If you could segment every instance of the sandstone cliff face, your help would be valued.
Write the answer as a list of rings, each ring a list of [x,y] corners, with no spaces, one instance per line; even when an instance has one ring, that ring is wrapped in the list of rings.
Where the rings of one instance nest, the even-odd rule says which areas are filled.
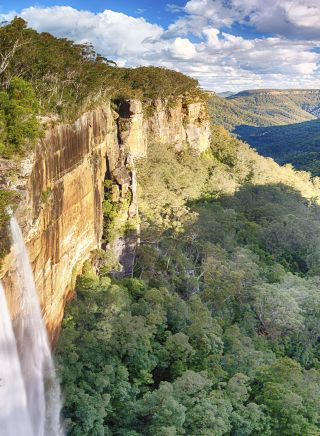
[[[210,125],[206,107],[202,102],[193,102],[187,103],[185,98],[179,98],[174,105],[170,105],[167,101],[159,100],[149,101],[144,110],[140,101],[135,100],[127,101],[121,104],[119,110],[120,117],[119,119],[122,143],[125,145],[127,151],[136,157],[146,154],[148,141],[154,141],[174,145],[178,149],[188,146],[196,152],[200,153],[208,148],[210,141]]]
[[[103,229],[103,217],[102,204],[105,196],[104,179],[111,179],[113,184],[113,201],[121,201],[129,191],[131,200],[121,216],[123,220],[135,217],[138,213],[136,190],[136,174],[134,170],[134,159],[146,155],[149,140],[172,143],[178,148],[188,145],[197,152],[201,152],[209,146],[210,138],[210,130],[208,120],[204,106],[199,102],[187,104],[181,99],[173,109],[164,102],[156,101],[148,103],[152,110],[151,114],[146,114],[142,103],[137,100],[129,100],[122,103],[116,112],[107,104],[91,112],[85,114],[72,125],[53,125],[48,127],[44,138],[40,140],[33,156],[23,162],[15,182],[6,180],[6,184],[19,190],[24,197],[17,211],[17,215],[23,229],[46,322],[53,337],[61,322],[65,302],[74,284],[75,277],[80,271],[83,264],[91,255],[92,251],[100,247]],[[120,234],[110,246],[123,264],[125,273],[130,273],[131,258],[135,248],[135,241]],[[14,261],[12,253],[5,259],[2,273],[11,308],[13,314],[19,309],[14,290]]]
[[[118,159],[119,150],[115,117],[108,105],[83,116],[72,125],[59,125],[47,128],[45,136],[36,147],[30,175],[26,178],[25,199],[17,210],[17,215],[23,229],[46,321],[51,332],[55,331],[61,320],[65,298],[72,285],[72,280],[85,260],[90,256],[90,252],[99,245],[102,229],[102,200],[104,195],[103,182],[106,172],[107,154],[110,165],[115,166]],[[5,279],[6,290],[10,293],[10,305],[15,311],[14,276],[14,262],[8,269]]]

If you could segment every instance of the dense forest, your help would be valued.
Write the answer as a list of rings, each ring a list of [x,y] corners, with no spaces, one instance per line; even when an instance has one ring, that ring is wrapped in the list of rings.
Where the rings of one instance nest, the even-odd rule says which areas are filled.
[[[210,108],[212,116],[216,123],[222,125],[229,130],[232,131],[235,127],[243,125],[259,127],[263,127],[281,125],[288,125],[317,119],[315,105],[307,104],[308,97],[306,95],[302,101],[295,99],[289,94],[277,94],[275,95],[257,91],[251,94],[249,90],[247,93],[241,93],[225,98],[216,95],[210,96]],[[318,105],[320,104],[318,94]]]
[[[170,145],[148,144],[148,156],[137,160],[139,206],[141,233],[132,276],[123,278],[109,269],[110,259],[99,250],[93,254],[93,262],[87,262],[76,284],[75,296],[67,305],[55,356],[64,397],[63,415],[67,435],[172,436],[176,435],[213,436],[225,435],[240,436],[305,436],[320,435],[320,269],[320,180],[289,165],[281,167],[271,159],[260,156],[248,145],[232,136],[220,124],[224,116],[227,127],[236,126],[236,116],[257,119],[261,114],[251,113],[247,107],[238,113],[235,105],[226,110],[218,103],[212,111],[212,146],[199,156],[187,148],[177,151]],[[16,160],[28,154],[44,130],[46,122],[72,121],[81,113],[108,99],[116,105],[122,98],[137,97],[144,99],[164,98],[173,104],[177,96],[184,95],[194,99],[205,98],[196,81],[176,72],[154,67],[123,69],[96,53],[90,45],[81,45],[29,29],[23,20],[15,19],[11,24],[0,27],[0,158]],[[6,206],[15,202],[3,188],[0,192],[0,227],[7,219]],[[112,226],[117,218],[115,213],[107,223]]]
[[[295,168],[309,171],[316,176],[320,176],[320,119],[293,124],[277,126],[261,127],[256,127],[244,125],[240,125],[234,129],[234,133],[244,139],[261,154],[271,157],[281,164],[292,163]]]
[[[264,156],[270,156],[281,164],[292,163],[295,168],[309,171],[314,175],[319,176],[320,130],[320,125],[318,121],[320,102],[320,91],[310,92],[302,90],[299,94],[282,93],[276,94],[260,91],[249,91],[240,93],[227,98],[222,98],[216,95],[211,97],[209,101],[211,116],[214,122],[222,125],[235,135],[248,143]]]
[[[319,251],[320,211],[317,201],[317,181],[288,167],[281,168],[272,161],[259,156],[245,144],[235,139],[220,127],[213,127],[213,140],[211,149],[198,158],[187,150],[177,153],[169,146],[150,145],[147,158],[138,162],[141,224],[141,244],[137,254],[134,277],[121,279],[110,276],[104,268],[98,274],[88,263],[77,283],[77,297],[68,306],[58,347],[57,356],[65,394],[65,414],[70,435],[96,434],[135,435],[319,435],[320,378],[319,363]]]

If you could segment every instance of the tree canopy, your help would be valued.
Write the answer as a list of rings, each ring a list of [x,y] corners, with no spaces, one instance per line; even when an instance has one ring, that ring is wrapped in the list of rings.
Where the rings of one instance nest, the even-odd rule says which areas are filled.
[[[156,144],[150,145],[148,156],[138,161],[139,203],[141,222],[141,244],[136,253],[134,278],[114,279],[103,267],[98,274],[87,266],[77,285],[77,297],[67,308],[57,352],[66,401],[64,409],[69,435],[92,434],[129,435],[252,435],[259,436],[286,435],[307,436],[320,434],[319,408],[320,388],[319,355],[319,268],[320,228],[317,179],[288,167],[281,168],[271,161],[263,158],[219,127],[213,127],[212,148],[200,156],[194,156],[187,150],[177,152],[172,147]]]

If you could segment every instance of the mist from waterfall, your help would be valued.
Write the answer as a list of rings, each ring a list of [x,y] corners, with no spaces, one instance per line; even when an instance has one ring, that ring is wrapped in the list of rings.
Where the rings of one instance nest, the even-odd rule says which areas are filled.
[[[2,435],[9,436],[15,436],[20,435],[33,436],[33,432],[30,419],[29,412],[27,406],[27,400],[25,388],[15,338],[12,327],[10,316],[2,283],[0,281],[0,430]]]
[[[64,434],[60,422],[60,413],[61,409],[60,390],[56,375],[45,325],[43,321],[38,297],[35,286],[32,269],[29,260],[20,227],[16,219],[12,217],[10,221],[10,227],[12,235],[17,266],[16,273],[17,293],[19,297],[19,312],[14,321],[14,331],[22,378],[24,382],[21,388],[21,403],[26,405],[32,428],[30,434],[24,427],[23,432],[8,433],[8,436],[18,435],[35,436],[56,436]],[[14,336],[10,339],[12,343],[6,357],[7,365],[11,365],[14,354]],[[9,389],[8,396],[13,395],[14,391]],[[21,419],[20,415],[17,419]]]

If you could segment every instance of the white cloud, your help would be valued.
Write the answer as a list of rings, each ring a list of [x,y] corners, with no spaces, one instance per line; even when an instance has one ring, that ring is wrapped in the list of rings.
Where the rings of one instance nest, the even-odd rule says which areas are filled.
[[[31,26],[39,31],[47,31],[52,33],[57,36],[66,37],[79,42],[89,41],[93,43],[97,50],[112,56],[136,56],[143,53],[154,50],[155,41],[158,41],[164,31],[160,26],[149,23],[143,18],[136,18],[120,13],[108,10],[96,14],[88,11],[80,11],[68,6],[57,6],[45,8],[37,7],[32,7],[22,10],[20,14]]]
[[[209,20],[213,23],[222,26],[222,25],[227,26],[231,25],[234,20],[234,12],[233,8],[229,8],[223,0],[218,0],[214,1],[210,0],[191,0],[186,3],[186,5],[184,9],[187,14],[191,16],[200,16],[205,18]]]
[[[214,26],[230,26],[235,22],[248,24],[263,32],[272,32],[289,37],[306,38],[316,38],[320,37],[320,0],[218,0],[189,0],[186,4],[184,11],[188,18],[184,20],[189,22],[189,28],[200,16],[206,19],[208,23]]]
[[[184,59],[189,60],[195,56],[196,54],[196,50],[195,46],[191,43],[189,39],[179,37],[174,40],[174,41],[170,50],[173,56],[179,59]]]
[[[219,36],[220,32],[218,29],[212,28],[205,28],[202,33],[206,36],[207,40],[207,43],[209,47],[219,48],[221,43],[220,44]]]
[[[39,7],[29,7],[19,13],[31,26],[39,31],[48,31],[59,37],[66,37],[79,42],[91,41],[94,45],[97,51],[108,57],[114,58],[120,66],[155,65],[176,69],[199,79],[203,87],[216,90],[238,90],[248,88],[275,87],[320,87],[319,65],[320,54],[312,49],[320,45],[320,36],[311,38],[318,26],[320,31],[320,1],[311,0],[228,0],[189,0],[184,8],[179,8],[180,16],[166,29],[158,25],[147,22],[144,18],[136,18],[109,10],[98,13],[77,10],[71,7],[61,6],[43,8]],[[274,29],[275,37],[256,37],[250,39],[232,34],[232,27],[228,32],[219,30],[237,21],[240,23],[245,21],[259,30],[266,29]],[[297,38],[297,29],[302,29],[301,38]]]

